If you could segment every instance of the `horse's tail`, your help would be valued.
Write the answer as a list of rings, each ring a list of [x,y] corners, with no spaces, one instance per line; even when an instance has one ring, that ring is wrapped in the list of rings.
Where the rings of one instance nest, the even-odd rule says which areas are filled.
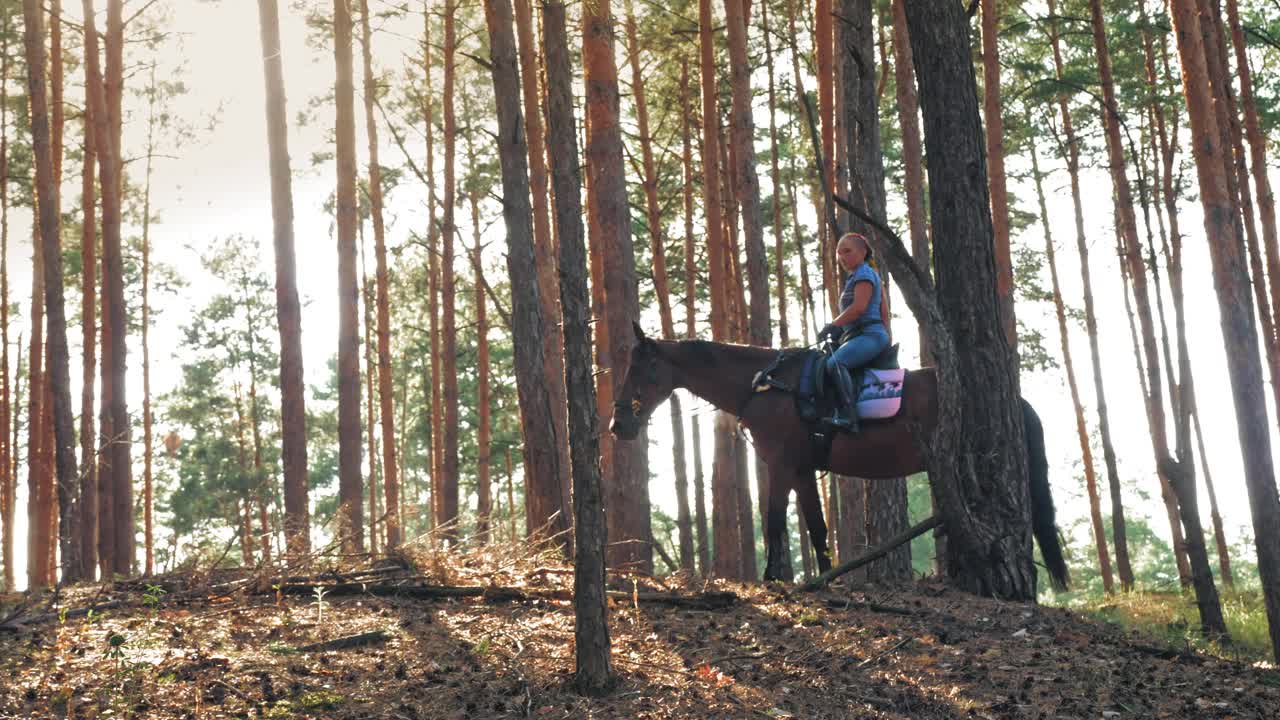
[[[1024,432],[1028,455],[1032,528],[1053,585],[1058,590],[1065,590],[1070,579],[1055,521],[1055,511],[1048,476],[1048,464],[1045,447],[1043,426],[1036,412],[1024,398],[1021,402],[1024,421]]]

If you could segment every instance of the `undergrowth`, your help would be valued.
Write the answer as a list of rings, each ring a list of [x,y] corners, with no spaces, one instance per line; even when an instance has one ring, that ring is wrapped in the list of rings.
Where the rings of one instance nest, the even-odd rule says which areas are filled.
[[[1266,612],[1260,592],[1223,590],[1221,600],[1224,617],[1231,640],[1227,643],[1210,640],[1200,632],[1199,613],[1192,592],[1162,592],[1138,591],[1085,601],[1078,609],[1087,616],[1132,630],[1176,649],[1191,647],[1225,658],[1250,662],[1272,662]]]

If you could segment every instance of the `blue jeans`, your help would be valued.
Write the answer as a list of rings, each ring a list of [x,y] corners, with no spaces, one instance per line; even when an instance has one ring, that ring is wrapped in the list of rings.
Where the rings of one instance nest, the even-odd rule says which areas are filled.
[[[834,369],[833,363],[838,363],[850,370],[864,367],[877,357],[889,344],[889,337],[883,325],[875,324],[863,330],[861,334],[851,339],[834,352],[832,356],[827,359],[827,369]]]

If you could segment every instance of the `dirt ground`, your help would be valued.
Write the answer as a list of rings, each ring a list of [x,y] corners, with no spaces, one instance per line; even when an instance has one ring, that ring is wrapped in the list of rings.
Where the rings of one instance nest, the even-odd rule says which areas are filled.
[[[682,609],[633,599],[631,583],[612,606],[610,620],[617,687],[606,698],[586,699],[572,691],[573,611],[567,599],[479,597],[435,600],[370,594],[323,598],[277,594],[257,580],[259,594],[247,591],[248,578],[230,593],[209,582],[193,589],[168,579],[163,593],[143,582],[78,588],[59,598],[62,608],[116,603],[91,615],[65,616],[34,606],[0,632],[0,718],[528,718],[1280,718],[1280,671],[1146,643],[1142,639],[1062,610],[980,599],[929,581],[904,589],[834,588],[814,595],[726,583],[678,587],[650,582],[647,589],[696,593],[705,589],[733,591],[739,600],[724,610]],[[571,587],[573,577],[564,569],[542,568],[530,574],[487,578],[542,593]],[[308,645],[377,631],[362,644],[335,649]],[[0,603],[0,620],[11,615],[16,596]]]

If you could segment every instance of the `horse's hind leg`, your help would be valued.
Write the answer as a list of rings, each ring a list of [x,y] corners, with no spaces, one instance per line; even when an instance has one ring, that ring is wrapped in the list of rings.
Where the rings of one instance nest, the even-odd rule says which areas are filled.
[[[796,488],[798,502],[808,528],[812,545],[817,559],[819,572],[824,573],[831,569],[831,560],[827,546],[827,528],[825,523],[815,475],[812,469],[798,471]]]
[[[766,541],[767,559],[764,577],[766,582],[779,580],[789,582],[793,580],[791,565],[783,556],[783,536],[786,524],[785,520],[789,494],[794,482],[795,473],[772,465],[768,471],[769,483],[766,519]]]

